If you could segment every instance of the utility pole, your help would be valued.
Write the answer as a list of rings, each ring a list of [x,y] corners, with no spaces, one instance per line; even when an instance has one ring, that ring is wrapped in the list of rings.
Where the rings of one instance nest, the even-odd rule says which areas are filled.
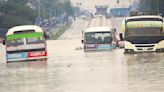
[[[157,0],[157,12],[159,15],[159,0]]]
[[[50,16],[52,19],[53,15],[53,0],[50,0]]]
[[[117,4],[119,4],[119,2],[121,1],[117,0]]]
[[[46,18],[46,6],[45,8],[46,1],[44,0],[42,0],[43,13],[43,18]]]
[[[41,0],[39,0],[38,3],[38,16],[40,19],[41,15]]]

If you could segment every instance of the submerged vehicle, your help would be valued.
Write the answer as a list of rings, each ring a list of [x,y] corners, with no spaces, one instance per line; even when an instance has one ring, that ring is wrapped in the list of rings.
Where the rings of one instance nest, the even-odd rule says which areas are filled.
[[[109,50],[114,48],[118,45],[118,41],[115,35],[115,30],[111,29],[108,27],[93,27],[86,29],[86,31],[84,33],[84,40],[82,40],[82,42],[84,45],[84,51],[97,50]]]
[[[40,27],[33,25],[25,25],[23,26],[17,26],[10,29],[8,31],[6,35],[6,39],[3,44],[6,45],[6,58],[7,62],[16,61],[20,61],[33,60],[47,58],[47,48],[45,36],[43,31]]]
[[[164,36],[163,21],[162,17],[158,16],[147,16],[143,15],[145,16],[137,16],[129,17],[123,21],[121,30],[125,33],[125,48],[124,52],[126,53],[137,52],[150,52],[154,51],[160,52],[164,52]]]

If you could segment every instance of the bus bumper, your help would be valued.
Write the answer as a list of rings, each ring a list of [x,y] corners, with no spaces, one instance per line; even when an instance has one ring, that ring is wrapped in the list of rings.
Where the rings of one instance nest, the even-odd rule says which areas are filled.
[[[23,61],[34,60],[47,58],[47,52],[45,51],[41,51],[37,52],[29,52],[17,53],[11,54],[7,54],[6,57],[7,62],[8,62],[17,61],[15,62],[19,61]]]
[[[7,59],[7,63],[14,62],[19,62],[32,61],[38,60],[47,59],[47,56],[43,56],[45,57],[39,57],[26,59]]]
[[[98,51],[102,50],[100,51],[105,50],[111,50],[117,47],[115,45],[105,44],[85,44],[84,47],[84,51]]]
[[[125,42],[125,53],[132,52],[164,52],[164,41],[162,41],[156,44],[131,44],[130,42],[126,41]]]

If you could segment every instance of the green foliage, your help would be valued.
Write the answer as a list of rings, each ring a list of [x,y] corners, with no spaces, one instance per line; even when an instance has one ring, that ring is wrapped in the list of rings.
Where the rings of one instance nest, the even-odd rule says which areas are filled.
[[[8,29],[14,26],[21,25],[29,24],[33,24],[35,20],[37,14],[36,13],[36,12],[24,4],[26,3],[22,1],[26,1],[24,0],[8,0],[10,1],[0,3],[0,28]]]
[[[11,15],[7,15],[3,17],[3,21],[1,22],[0,27],[1,28],[7,29],[12,27],[15,26],[28,24],[32,24],[32,22],[28,20],[27,20],[24,18]]]
[[[140,2],[140,8],[139,6],[140,11],[149,11],[154,10],[154,4],[153,6],[154,1],[157,1],[155,0],[140,0],[141,4]]]
[[[66,1],[65,4],[66,8],[65,9],[68,15],[73,15],[74,14],[73,7],[71,5],[70,1]]]
[[[140,0],[139,9],[139,11],[144,11],[157,12],[163,16],[164,16],[164,7],[163,9],[164,4],[164,0]]]
[[[73,8],[70,2],[70,0],[41,0],[41,17],[46,18],[48,18],[54,16],[58,16],[62,14],[67,13],[69,15],[73,15],[74,13]]]
[[[158,9],[159,7],[159,13],[161,13],[161,14],[164,18],[164,7],[163,9],[164,4],[164,0],[159,0],[159,4],[158,2],[159,6]]]
[[[40,0],[40,4],[38,0],[38,6],[35,7],[39,8],[36,10],[34,10],[30,8],[26,5],[29,0],[10,0],[6,1],[0,1],[0,28],[2,28],[7,29],[17,25],[33,24],[34,23],[37,16],[38,16],[38,12],[40,6],[40,16],[43,18],[49,18],[53,16],[58,16],[65,13],[69,15],[73,15],[74,13],[73,8],[69,0]]]

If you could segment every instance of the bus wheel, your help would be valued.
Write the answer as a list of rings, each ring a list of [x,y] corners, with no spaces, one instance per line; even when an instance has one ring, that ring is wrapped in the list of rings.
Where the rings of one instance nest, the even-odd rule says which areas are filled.
[[[124,54],[127,54],[128,52],[128,50],[126,48],[124,51]]]
[[[124,54],[130,53],[134,53],[134,50],[130,49],[125,49],[124,52]]]

